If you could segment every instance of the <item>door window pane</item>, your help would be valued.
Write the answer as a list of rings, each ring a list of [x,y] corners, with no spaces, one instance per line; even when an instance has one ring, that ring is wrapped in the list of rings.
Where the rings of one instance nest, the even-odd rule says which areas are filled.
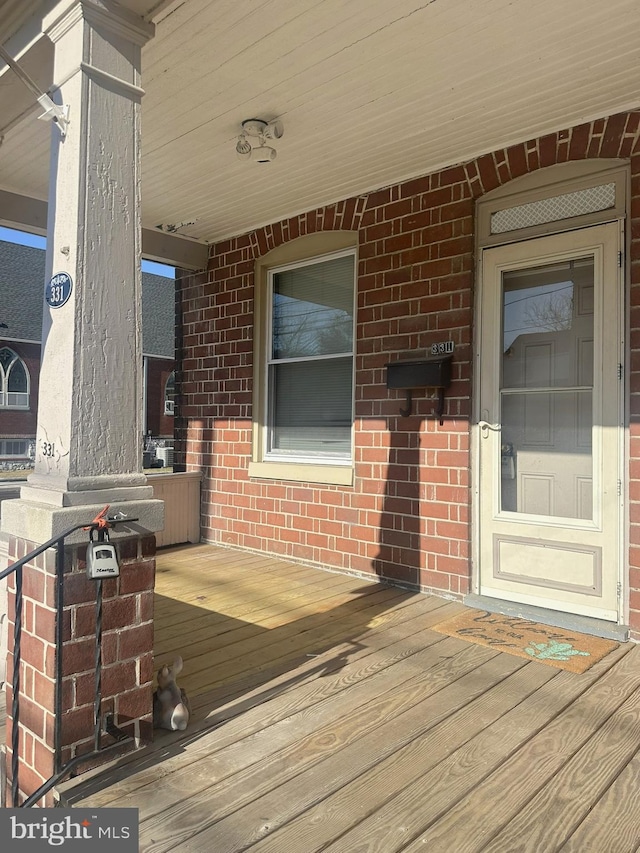
[[[593,469],[591,438],[592,410],[592,391],[554,391],[549,392],[505,394],[502,399],[501,504],[503,510],[531,514],[572,518],[591,519],[593,507],[592,491]]]
[[[564,263],[503,273],[503,290],[501,422],[501,508],[505,511],[570,518],[591,519],[593,514],[593,471],[592,448],[594,353],[594,283],[592,258],[583,258]]]
[[[504,388],[591,386],[593,381],[593,258],[585,258],[561,264],[503,273],[503,341],[502,384]]]

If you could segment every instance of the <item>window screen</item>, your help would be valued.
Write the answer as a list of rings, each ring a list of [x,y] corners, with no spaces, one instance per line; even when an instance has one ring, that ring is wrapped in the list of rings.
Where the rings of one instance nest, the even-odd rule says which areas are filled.
[[[351,454],[351,436],[353,400],[354,272],[354,254],[349,254],[270,273],[270,308],[271,326],[268,367],[268,439],[267,454],[272,457],[349,459]]]

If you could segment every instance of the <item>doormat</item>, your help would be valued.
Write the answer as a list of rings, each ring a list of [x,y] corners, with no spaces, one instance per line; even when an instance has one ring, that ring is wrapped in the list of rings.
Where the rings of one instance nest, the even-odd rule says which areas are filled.
[[[540,662],[576,673],[584,672],[620,645],[614,641],[541,624],[519,618],[472,609],[463,613],[435,625],[432,629],[437,632],[489,647],[521,657]]]

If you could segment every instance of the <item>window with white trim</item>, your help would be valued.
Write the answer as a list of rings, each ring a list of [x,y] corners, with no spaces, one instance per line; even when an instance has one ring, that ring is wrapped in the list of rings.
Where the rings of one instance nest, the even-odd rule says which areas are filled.
[[[264,460],[305,463],[351,464],[352,453],[355,262],[355,251],[348,251],[270,269],[267,276],[268,299],[268,325],[266,363],[266,428],[264,432]]]
[[[0,442],[0,458],[29,458],[29,441],[20,439],[2,439]]]
[[[4,346],[0,351],[0,407],[29,409],[29,374],[26,366],[22,359],[13,351]]]

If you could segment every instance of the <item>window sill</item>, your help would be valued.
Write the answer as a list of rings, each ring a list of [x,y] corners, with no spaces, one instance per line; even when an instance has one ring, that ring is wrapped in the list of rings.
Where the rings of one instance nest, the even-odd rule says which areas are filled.
[[[248,472],[250,477],[255,478],[281,480],[332,485],[338,485],[353,486],[353,465],[314,464],[273,461],[274,462],[250,462]]]

